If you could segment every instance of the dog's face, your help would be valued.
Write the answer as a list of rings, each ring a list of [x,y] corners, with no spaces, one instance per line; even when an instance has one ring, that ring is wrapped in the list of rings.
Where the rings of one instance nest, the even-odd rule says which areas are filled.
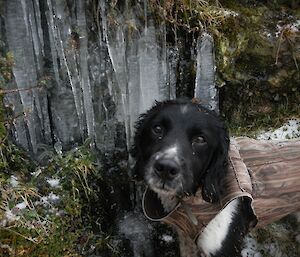
[[[147,113],[142,115],[137,125],[136,130],[134,149],[133,154],[136,159],[136,171],[143,176],[146,182],[150,188],[159,194],[181,197],[186,194],[194,194],[201,185],[204,200],[212,202],[218,199],[220,188],[219,182],[225,174],[229,139],[224,125],[214,113],[204,108],[197,104],[186,101],[168,101],[166,102],[158,103],[151,109]]]

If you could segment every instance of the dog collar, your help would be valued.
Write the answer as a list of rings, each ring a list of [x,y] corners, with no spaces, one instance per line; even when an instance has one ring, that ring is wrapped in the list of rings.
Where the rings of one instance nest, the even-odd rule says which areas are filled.
[[[173,210],[169,211],[165,210],[161,201],[157,194],[153,191],[147,187],[143,195],[142,206],[144,214],[149,220],[156,221],[162,221],[169,216],[180,206],[180,203],[179,199]]]
[[[156,221],[162,221],[167,218],[180,207],[182,207],[190,221],[196,226],[198,225],[198,221],[196,217],[193,213],[192,210],[188,204],[186,204],[184,199],[180,198],[178,198],[178,200],[175,206],[172,210],[168,211],[165,210],[158,196],[155,192],[151,190],[147,187],[143,195],[143,196],[142,206],[144,214],[149,220]]]

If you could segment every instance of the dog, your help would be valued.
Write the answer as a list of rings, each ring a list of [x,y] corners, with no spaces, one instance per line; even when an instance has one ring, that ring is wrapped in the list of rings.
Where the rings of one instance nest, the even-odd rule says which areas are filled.
[[[204,200],[210,203],[218,202],[223,192],[222,182],[227,173],[228,167],[228,154],[230,141],[228,133],[223,121],[213,112],[196,102],[185,100],[171,100],[162,102],[157,102],[153,107],[140,117],[136,124],[136,130],[132,154],[136,161],[134,171],[137,178],[143,179],[150,190],[156,193],[166,212],[174,209],[180,198],[193,195],[200,189]],[[178,230],[178,238],[180,246],[180,253],[182,257],[194,257],[198,256],[217,257],[232,257],[239,256],[243,242],[243,237],[248,233],[250,220],[247,207],[244,203],[242,198],[237,198],[229,203],[205,228],[195,242]]]

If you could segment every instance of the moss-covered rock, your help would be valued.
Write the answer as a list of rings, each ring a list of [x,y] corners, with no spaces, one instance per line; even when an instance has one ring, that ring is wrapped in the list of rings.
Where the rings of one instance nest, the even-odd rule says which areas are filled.
[[[300,29],[299,16],[294,10],[287,6],[283,6],[273,3],[268,5],[255,1],[247,5],[227,1],[223,6],[230,9],[237,14],[231,18],[218,30],[220,34],[215,36],[216,40],[218,83],[221,87],[221,108],[232,130],[244,134],[256,128],[276,125],[287,117],[299,116],[300,86],[300,73],[298,65],[300,58],[299,54],[296,50],[300,45],[299,33]]]

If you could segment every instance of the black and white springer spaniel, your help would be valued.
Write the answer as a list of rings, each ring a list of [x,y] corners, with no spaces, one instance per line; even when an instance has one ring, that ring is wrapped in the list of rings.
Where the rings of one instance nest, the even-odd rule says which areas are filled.
[[[229,137],[224,124],[216,114],[197,103],[185,100],[159,102],[147,112],[141,116],[137,124],[134,142],[133,155],[136,160],[135,170],[140,177],[144,179],[149,188],[158,194],[166,210],[171,210],[177,202],[177,199],[187,195],[192,195],[201,187],[203,199],[209,202],[217,202],[222,192],[221,182],[226,174],[229,144]],[[196,256],[227,257],[239,256],[244,236],[248,232],[247,213],[241,200],[237,199],[233,201],[209,223],[198,238],[196,244],[184,236],[178,230],[181,256],[192,257]]]

